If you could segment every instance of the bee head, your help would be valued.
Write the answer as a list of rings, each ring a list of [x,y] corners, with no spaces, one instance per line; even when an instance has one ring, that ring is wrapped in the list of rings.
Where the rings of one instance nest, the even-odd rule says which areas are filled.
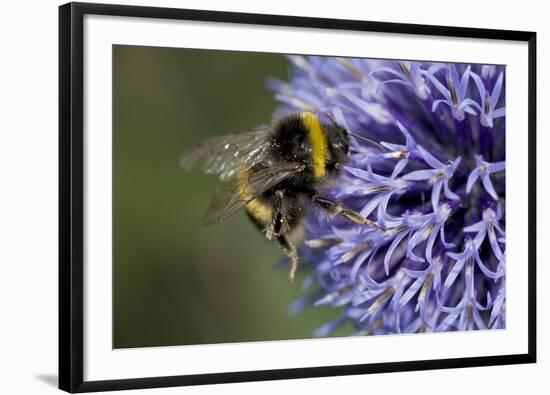
[[[324,128],[327,138],[329,153],[329,157],[327,163],[327,170],[331,173],[337,173],[343,164],[347,161],[349,149],[349,141],[348,134],[346,129],[334,123],[333,124],[325,125]]]

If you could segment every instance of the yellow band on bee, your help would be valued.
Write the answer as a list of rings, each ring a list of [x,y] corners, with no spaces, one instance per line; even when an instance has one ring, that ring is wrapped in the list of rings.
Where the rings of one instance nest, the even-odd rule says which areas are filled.
[[[268,205],[263,203],[258,199],[253,198],[255,193],[250,187],[248,179],[250,171],[239,168],[236,175],[236,180],[240,196],[247,201],[246,209],[255,220],[262,224],[268,224],[272,218],[272,208]]]
[[[246,209],[250,214],[254,218],[260,223],[266,225],[272,222],[272,218],[273,212],[272,207],[267,204],[263,203],[257,199],[253,199],[246,204]]]
[[[326,167],[326,163],[328,155],[328,148],[326,135],[317,116],[315,114],[308,112],[303,112],[301,116],[302,121],[308,132],[308,137],[310,145],[312,149],[312,155],[314,178],[319,179],[325,176]]]

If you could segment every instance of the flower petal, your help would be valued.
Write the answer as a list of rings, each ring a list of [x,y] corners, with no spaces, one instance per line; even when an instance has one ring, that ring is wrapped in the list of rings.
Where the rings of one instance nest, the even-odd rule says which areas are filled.
[[[416,181],[428,180],[435,176],[437,174],[437,170],[431,169],[433,170],[419,170],[413,171],[401,177],[405,180]]]
[[[477,86],[480,97],[481,102],[485,99],[486,95],[486,89],[481,79],[476,73],[470,71],[470,75],[474,81],[475,85]]]
[[[386,72],[395,76],[401,79],[405,78],[404,77],[404,75],[402,72],[395,69],[393,69],[389,67],[380,67],[370,72],[368,76],[370,77],[371,76],[377,73],[379,73]]]
[[[494,109],[498,103],[503,84],[503,72],[500,72],[499,76],[495,85],[493,89],[493,91],[490,98],[491,109]]]
[[[435,76],[430,73],[426,73],[423,75],[426,75],[430,81],[444,97],[446,100],[446,102],[451,103],[452,101],[451,95],[449,91]]]
[[[437,180],[433,187],[431,197],[432,206],[434,211],[437,211],[437,208],[439,204],[439,200],[441,191],[443,185],[443,181],[441,180]]]
[[[504,117],[505,115],[505,107],[501,107],[501,108],[494,110],[492,114],[492,117],[496,119],[497,118]]]
[[[474,184],[477,180],[479,178],[480,172],[479,168],[475,168],[470,174],[468,177],[467,181],[466,192],[469,193],[470,193]]]
[[[411,87],[411,84],[407,82],[400,79],[393,79],[391,80],[386,80],[379,83],[377,88],[379,91],[382,87],[383,86],[387,84],[398,84],[403,85],[409,87]]]
[[[390,245],[388,249],[384,258],[384,266],[386,275],[390,274],[389,273],[389,263],[393,254],[395,250],[399,244],[408,233],[408,232],[404,231],[397,234]]]
[[[499,198],[497,193],[495,190],[491,180],[488,174],[481,177],[482,183],[487,193],[497,202]]]
[[[459,90],[459,100],[464,100],[465,97],[469,79],[471,66],[468,66],[464,72],[460,81]]]

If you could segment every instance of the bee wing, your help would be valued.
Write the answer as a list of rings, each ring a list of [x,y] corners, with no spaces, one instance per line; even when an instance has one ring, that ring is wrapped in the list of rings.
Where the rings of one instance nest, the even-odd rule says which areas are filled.
[[[264,159],[267,152],[268,146],[267,142],[272,128],[266,126],[251,132],[221,136],[208,139],[201,143],[185,151],[180,158],[180,165],[186,169],[190,170],[201,166],[203,171],[208,174],[217,174],[222,181],[228,181],[234,177],[238,168],[247,170]]]
[[[245,178],[238,177],[229,183],[224,184],[212,200],[210,205],[203,217],[203,223],[207,225],[213,224],[221,221],[233,214],[252,200],[292,175],[305,169],[305,165],[294,163],[281,163],[253,172],[248,172]]]

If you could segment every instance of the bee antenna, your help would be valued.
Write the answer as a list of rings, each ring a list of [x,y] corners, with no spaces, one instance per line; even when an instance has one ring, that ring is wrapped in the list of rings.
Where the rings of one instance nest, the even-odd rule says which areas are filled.
[[[388,149],[379,143],[373,140],[363,136],[361,136],[354,134],[348,132],[348,134],[357,139],[360,140],[364,141],[371,145],[376,147],[381,150],[387,152],[389,152],[389,149]]]
[[[378,143],[371,139],[351,133],[348,130],[348,134],[352,136],[357,139],[362,140],[376,147],[382,151],[389,152],[390,150],[385,147],[379,143]],[[330,112],[327,112],[326,115],[330,121],[331,121],[334,126],[339,126],[335,119]]]

